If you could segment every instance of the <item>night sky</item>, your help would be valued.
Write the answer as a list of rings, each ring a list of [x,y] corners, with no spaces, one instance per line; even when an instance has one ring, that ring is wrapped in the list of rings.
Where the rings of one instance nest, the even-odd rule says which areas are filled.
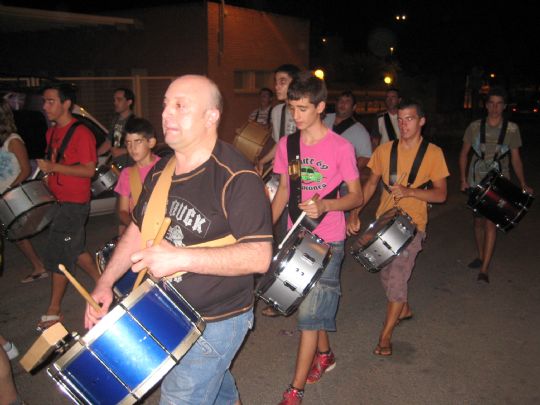
[[[367,1],[317,0],[231,0],[224,3],[306,18],[311,21],[312,45],[321,36],[342,36],[346,52],[356,53],[369,52],[368,39],[374,30],[382,28],[393,33],[396,43],[396,56],[403,67],[414,73],[424,73],[465,72],[476,66],[505,75],[511,75],[532,83],[539,83],[540,50],[537,43],[540,14],[536,12],[533,1],[459,1],[449,2],[427,1],[393,1],[387,0]],[[149,7],[150,2],[137,0],[127,1],[120,0],[105,2],[95,1],[91,2],[0,0],[5,5],[75,12],[105,13],[110,10],[125,9],[132,7]],[[176,4],[184,1],[152,0],[151,5]],[[398,22],[394,17],[399,14],[408,16],[405,22]],[[357,4],[358,11],[351,8],[351,4]],[[312,47],[312,55],[317,51]]]

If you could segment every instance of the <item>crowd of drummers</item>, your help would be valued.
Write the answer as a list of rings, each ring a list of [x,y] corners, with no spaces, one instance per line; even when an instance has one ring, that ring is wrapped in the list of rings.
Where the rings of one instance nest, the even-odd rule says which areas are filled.
[[[18,135],[9,94],[0,103],[0,218],[3,234],[2,243],[15,243],[34,267],[20,282],[28,283],[51,279],[51,297],[36,325],[40,333],[63,321],[62,301],[72,277],[69,272],[79,266],[96,282],[92,293],[81,292],[88,302],[83,321],[90,332],[47,370],[53,379],[73,401],[81,403],[138,402],[157,382],[161,382],[161,403],[241,404],[241,398],[229,367],[252,326],[256,299],[266,303],[261,315],[271,317],[295,314],[300,335],[294,373],[277,404],[301,404],[306,386],[317,382],[338,363],[328,333],[337,331],[336,318],[341,294],[340,273],[345,255],[350,254],[363,269],[378,274],[387,300],[385,319],[372,351],[375,356],[391,356],[394,327],[414,317],[408,298],[408,283],[428,232],[429,205],[446,201],[448,169],[442,149],[422,136],[427,117],[421,102],[390,87],[385,94],[386,111],[380,113],[370,134],[357,118],[355,93],[346,90],[339,95],[333,113],[328,112],[326,83],[309,71],[285,63],[274,70],[275,90],[261,89],[261,106],[250,114],[249,121],[232,145],[219,139],[218,130],[224,102],[217,84],[205,76],[185,75],[173,81],[164,95],[162,119],[164,138],[170,152],[160,156],[154,151],[157,142],[153,124],[132,114],[135,96],[129,88],[117,88],[113,94],[115,113],[108,138],[98,146],[93,132],[72,114],[77,95],[71,84],[51,82],[42,88],[43,110],[49,123],[43,156],[33,170],[22,137]],[[486,115],[466,127],[459,159],[460,190],[468,194],[478,254],[467,266],[478,270],[477,282],[489,284],[489,268],[498,231],[509,232],[525,215],[533,201],[533,190],[527,185],[520,154],[521,140],[519,127],[504,116],[508,96],[503,88],[492,87],[485,99]],[[86,250],[85,231],[92,196],[113,189],[117,198],[118,235],[95,254]],[[125,359],[132,357],[121,342],[128,340],[146,355],[117,364],[96,350],[106,342]],[[9,374],[9,360],[19,355],[14,344],[0,335],[0,371]],[[9,377],[0,389],[0,404],[22,403]],[[360,224],[360,213],[378,192],[381,199],[371,224]],[[43,230],[48,234],[41,257],[34,249],[30,238]],[[138,321],[133,325],[122,325],[127,334],[113,337],[111,330],[128,315]],[[76,362],[86,361],[95,372],[89,377]],[[98,168],[98,156],[108,156],[106,164]],[[265,142],[259,147],[247,146],[258,142],[261,133]],[[96,385],[97,378],[113,382]],[[156,349],[141,341],[155,341]]]

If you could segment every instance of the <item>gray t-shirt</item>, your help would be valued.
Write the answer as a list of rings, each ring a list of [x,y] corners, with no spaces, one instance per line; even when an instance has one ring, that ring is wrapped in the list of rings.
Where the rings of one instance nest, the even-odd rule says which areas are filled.
[[[364,126],[360,122],[356,122],[341,134],[341,136],[348,140],[353,144],[355,151],[356,157],[364,157],[368,158],[371,157],[372,151],[372,146],[370,137],[368,132]],[[332,129],[335,121],[336,115],[335,113],[330,113],[326,115],[323,121],[328,128]]]
[[[512,122],[508,122],[507,130],[502,145],[499,147],[497,143],[502,124],[502,122],[496,127],[492,127],[486,121],[486,141],[484,145],[480,145],[480,126],[481,120],[475,120],[467,127],[462,141],[469,143],[475,152],[472,158],[469,170],[468,182],[471,187],[478,184],[491,168],[498,168],[505,177],[510,177],[509,166],[509,152],[513,149],[521,148],[522,143],[518,125]],[[506,154],[500,161],[500,165],[493,161],[496,151],[499,157]],[[477,156],[484,153],[484,157],[483,161]]]

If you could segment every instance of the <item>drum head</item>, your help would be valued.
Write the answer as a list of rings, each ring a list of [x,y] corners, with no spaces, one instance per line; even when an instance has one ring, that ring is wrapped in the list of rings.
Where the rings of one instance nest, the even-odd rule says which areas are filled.
[[[393,222],[394,218],[402,212],[397,208],[392,208],[381,215],[377,220],[370,224],[363,234],[358,238],[356,244],[362,247],[368,246],[371,242],[375,240],[377,236],[382,234]]]

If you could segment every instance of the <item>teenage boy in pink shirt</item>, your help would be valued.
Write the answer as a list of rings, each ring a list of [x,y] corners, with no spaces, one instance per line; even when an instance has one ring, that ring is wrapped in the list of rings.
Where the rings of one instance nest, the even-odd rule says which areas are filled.
[[[335,358],[330,346],[328,331],[336,331],[336,316],[340,294],[340,270],[344,255],[344,242],[346,235],[346,225],[343,213],[362,204],[363,198],[353,145],[349,141],[333,132],[322,123],[321,117],[326,105],[327,91],[325,83],[308,72],[304,72],[289,85],[287,96],[289,107],[299,132],[280,139],[278,145],[274,163],[274,172],[280,175],[280,183],[275,197],[272,203],[272,212],[274,223],[289,202],[289,229],[296,213],[290,207],[296,203],[290,199],[290,190],[289,167],[296,157],[287,155],[287,142],[299,142],[301,169],[301,192],[299,209],[306,212],[307,217],[315,219],[326,213],[326,215],[313,232],[332,246],[332,257],[322,276],[301,304],[298,311],[298,328],[301,332],[294,377],[291,384],[284,393],[281,405],[301,404],[305,384],[318,382],[325,371],[329,371],[335,367]],[[350,193],[342,198],[332,193],[344,181],[348,187]],[[315,201],[310,200],[316,193],[321,197]]]
[[[148,120],[141,118],[133,118],[127,122],[124,130],[126,134],[124,143],[127,149],[128,153],[135,163],[133,165],[122,170],[114,192],[118,193],[117,211],[120,222],[119,229],[119,236],[123,233],[125,229],[131,222],[131,213],[136,204],[142,189],[145,177],[153,166],[161,159],[156,155],[152,153],[152,149],[156,144],[155,132],[152,125]]]

